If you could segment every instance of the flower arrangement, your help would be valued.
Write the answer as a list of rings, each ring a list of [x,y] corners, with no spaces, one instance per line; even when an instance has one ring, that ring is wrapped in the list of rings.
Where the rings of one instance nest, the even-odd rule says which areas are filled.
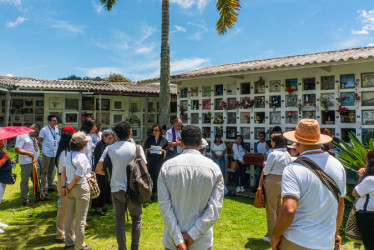
[[[240,104],[240,105],[242,108],[246,109],[250,108],[254,106],[255,102],[253,99],[247,98],[249,99],[243,99]]]
[[[211,119],[212,115],[211,112],[208,112],[206,115],[207,120],[208,119]]]
[[[292,118],[294,114],[293,111],[288,111],[287,113],[287,117],[291,119]]]
[[[355,100],[358,101],[360,100],[360,97],[358,93],[356,92],[354,95]]]
[[[272,107],[280,107],[280,103],[275,98],[271,98],[269,102],[269,106]]]
[[[255,122],[259,123],[263,122],[263,120],[261,116],[256,116],[254,119]]]
[[[341,114],[344,114],[348,113],[348,108],[344,107],[343,108],[340,104],[338,108],[336,111]]]
[[[230,141],[224,141],[225,144],[228,152],[229,154],[232,153],[233,153],[232,147],[233,147],[234,142]]]
[[[85,113],[87,112],[82,112],[81,120],[83,121],[89,118],[93,118],[93,114]]]
[[[325,108],[325,109],[328,108],[329,101],[328,97],[321,97],[320,100],[321,106]]]
[[[187,120],[188,118],[188,114],[184,113],[182,116],[182,118],[183,120]]]
[[[320,128],[321,135],[322,134],[331,136],[332,134],[330,130],[326,128]]]
[[[234,104],[234,108],[237,109],[239,109],[241,105],[237,100]]]
[[[226,110],[228,109],[227,102],[222,99],[221,101],[220,99],[220,107]]]
[[[222,115],[217,115],[213,122],[213,124],[223,124],[224,123],[224,119],[223,119]]]
[[[337,101],[340,103],[344,101],[347,97],[348,96],[341,96],[339,97],[338,97]]]
[[[256,104],[259,105],[264,105],[265,103],[265,98],[263,97],[258,98],[256,100]]]
[[[290,84],[288,83],[281,85],[283,86],[285,91],[288,91],[286,92],[291,93],[295,91],[296,90],[296,86],[290,86]]]

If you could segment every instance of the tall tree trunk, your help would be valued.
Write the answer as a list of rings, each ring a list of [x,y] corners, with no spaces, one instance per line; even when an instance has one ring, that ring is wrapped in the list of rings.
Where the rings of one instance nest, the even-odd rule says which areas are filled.
[[[170,112],[170,56],[169,31],[169,0],[162,0],[162,18],[161,49],[160,72],[160,119],[159,123],[162,125],[170,125],[169,111]]]

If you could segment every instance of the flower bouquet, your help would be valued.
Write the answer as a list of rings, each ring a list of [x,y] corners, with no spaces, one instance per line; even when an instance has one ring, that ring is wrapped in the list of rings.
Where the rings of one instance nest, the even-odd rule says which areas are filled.
[[[224,119],[223,119],[222,115],[217,115],[213,122],[213,124],[223,124],[224,123]]]

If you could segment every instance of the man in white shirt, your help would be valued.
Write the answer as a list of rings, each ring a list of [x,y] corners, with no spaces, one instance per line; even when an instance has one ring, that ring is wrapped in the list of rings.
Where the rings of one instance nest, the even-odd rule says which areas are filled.
[[[138,249],[142,223],[142,204],[136,204],[130,199],[126,199],[127,179],[127,175],[126,170],[128,165],[134,156],[136,151],[136,144],[129,140],[132,135],[132,131],[130,123],[126,121],[123,121],[116,124],[113,130],[119,140],[105,148],[96,168],[96,172],[100,172],[103,171],[103,163],[107,155],[109,156],[112,163],[112,173],[110,182],[112,195],[112,200],[114,208],[115,220],[115,227],[118,249],[126,249],[125,218],[125,213],[128,208],[132,221],[132,234],[131,249]],[[140,155],[146,163],[144,152],[141,148]]]
[[[168,130],[167,131],[164,136],[168,141],[169,143],[168,142],[169,149],[168,158],[172,158],[176,156],[182,152],[181,141],[180,143],[181,137],[181,136],[180,132],[182,128],[182,120],[178,118],[177,118],[174,120],[173,127]]]
[[[22,205],[30,207],[33,206],[29,201],[29,189],[28,182],[31,177],[32,180],[33,162],[38,160],[40,152],[37,140],[41,127],[37,124],[32,124],[29,128],[35,131],[22,135],[16,137],[15,152],[19,154],[19,162],[21,169],[21,180],[20,184],[21,198]]]
[[[346,192],[346,180],[345,171],[341,163],[335,158],[324,152],[320,149],[320,145],[330,142],[333,139],[329,136],[320,134],[320,128],[318,122],[313,119],[302,119],[299,123],[295,131],[284,132],[283,136],[287,139],[296,143],[296,147],[300,155],[297,161],[302,159],[311,160],[327,175],[336,183],[336,190],[333,192],[325,185],[317,175],[308,168],[297,162],[293,162],[284,169],[282,177],[282,195],[283,203],[279,210],[275,229],[270,242],[273,249],[333,249],[335,243],[340,245],[341,239],[338,233],[343,218],[344,210],[344,199]]]
[[[165,227],[163,235],[163,244],[166,249],[188,249],[192,250],[203,249],[212,249],[213,241],[213,226],[219,218],[219,214],[223,204],[224,188],[224,182],[222,173],[219,166],[210,159],[201,155],[199,148],[201,145],[201,131],[197,126],[190,125],[183,128],[181,135],[181,145],[183,148],[183,153],[165,162],[161,169],[158,181],[158,198],[161,215],[164,220]]]
[[[58,144],[60,139],[59,130],[57,126],[57,119],[56,115],[52,114],[48,116],[48,125],[42,128],[39,135],[39,142],[42,146],[42,167],[41,184],[41,188],[47,197],[48,193],[46,187],[48,181],[48,191],[54,191],[58,190],[53,186],[54,177],[53,179],[53,171],[55,167],[55,157],[57,152]]]

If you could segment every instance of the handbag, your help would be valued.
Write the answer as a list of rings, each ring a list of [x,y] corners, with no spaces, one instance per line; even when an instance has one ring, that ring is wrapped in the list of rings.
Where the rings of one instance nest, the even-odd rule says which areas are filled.
[[[259,184],[255,197],[253,204],[254,207],[256,208],[260,208],[264,207],[265,201],[263,186],[263,171],[262,171],[259,182]]]
[[[90,176],[85,175],[86,178],[89,186],[90,188],[90,193],[91,199],[95,199],[95,198],[99,197],[100,193],[100,189],[97,182],[96,177],[96,173],[92,171],[90,171]],[[76,169],[72,161],[72,152],[71,154],[71,162],[72,166]]]
[[[345,236],[352,241],[363,244],[363,240],[362,235],[359,228],[358,221],[356,217],[356,212],[357,214],[355,207],[353,207],[349,215],[346,226],[345,231]],[[367,211],[367,207],[369,202],[369,194],[366,195],[366,200],[364,204],[364,211]]]
[[[236,170],[238,167],[238,162],[234,160],[232,161],[230,167],[231,165],[231,169]]]

